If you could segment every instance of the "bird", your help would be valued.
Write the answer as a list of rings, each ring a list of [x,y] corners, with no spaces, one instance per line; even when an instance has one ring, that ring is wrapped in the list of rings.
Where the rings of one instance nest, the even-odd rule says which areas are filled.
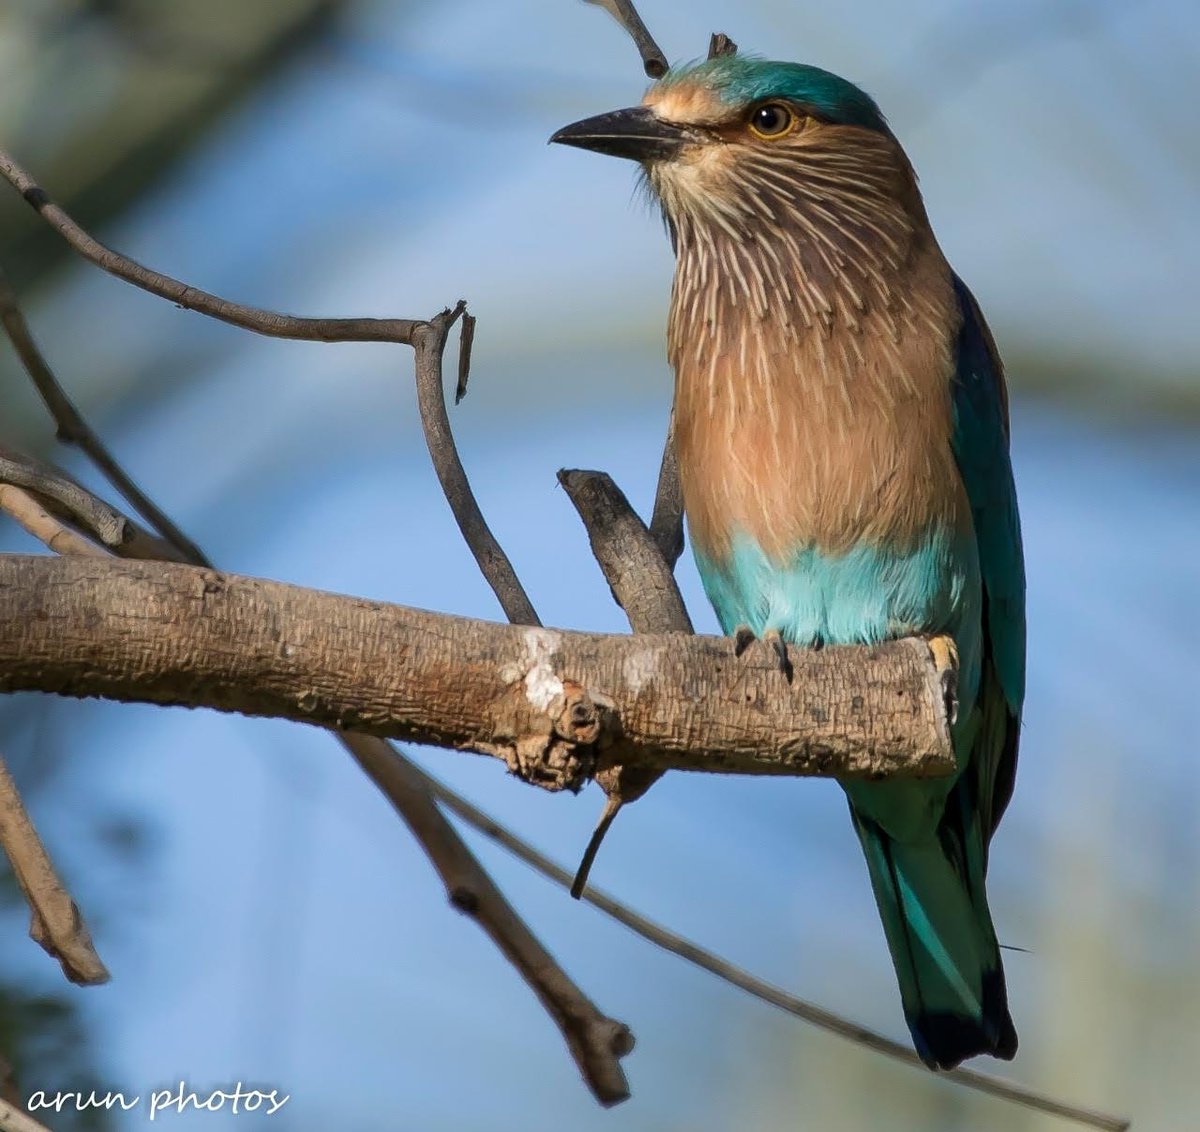
[[[930,1069],[949,1069],[980,1053],[1011,1060],[1017,1048],[1000,951],[984,888],[991,840],[1012,794],[1025,681],[1025,571],[1010,451],[1008,398],[1001,360],[978,303],[950,266],[933,233],[911,162],[873,98],[848,80],[814,66],[733,52],[674,66],[648,89],[640,105],[588,118],[557,130],[550,141],[635,161],[662,212],[676,259],[667,326],[667,356],[673,369],[677,455],[689,537],[703,588],[738,655],[754,644],[789,670],[789,650],[922,636],[944,664],[955,663],[957,705],[950,729],[956,768],[945,778],[840,779],[862,849],[915,1050]]]

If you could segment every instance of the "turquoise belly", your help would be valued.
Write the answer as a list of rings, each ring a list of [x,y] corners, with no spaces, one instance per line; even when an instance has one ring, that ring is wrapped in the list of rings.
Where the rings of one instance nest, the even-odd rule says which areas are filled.
[[[862,543],[840,554],[806,547],[781,564],[769,558],[750,538],[736,538],[728,561],[718,564],[696,551],[697,565],[707,594],[726,633],[745,623],[759,637],[774,629],[789,643],[810,647],[825,644],[869,644],[905,636],[947,633],[955,639],[959,654],[959,712],[952,736],[961,772],[970,754],[977,718],[974,710],[980,676],[982,639],[980,574],[975,539],[936,531],[909,551],[900,552]],[[851,779],[842,783],[857,809],[902,842],[921,837],[937,825],[947,796],[958,775],[942,778],[874,783]]]
[[[696,550],[696,560],[704,587],[726,634],[745,623],[758,636],[775,629],[787,641],[801,646],[872,643],[912,634],[950,633],[960,648],[960,690],[965,700],[974,698],[979,662],[980,586],[976,546],[972,534],[936,530],[906,552],[863,543],[842,552],[826,552],[809,545],[781,563],[771,559],[747,536],[735,536],[728,560],[718,563]]]

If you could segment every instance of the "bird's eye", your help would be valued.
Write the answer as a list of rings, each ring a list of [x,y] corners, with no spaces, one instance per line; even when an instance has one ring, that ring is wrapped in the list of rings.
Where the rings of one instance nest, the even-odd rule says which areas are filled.
[[[795,115],[789,107],[778,103],[767,103],[756,108],[752,113],[749,123],[752,131],[758,136],[764,138],[777,138],[789,132],[795,121]]]

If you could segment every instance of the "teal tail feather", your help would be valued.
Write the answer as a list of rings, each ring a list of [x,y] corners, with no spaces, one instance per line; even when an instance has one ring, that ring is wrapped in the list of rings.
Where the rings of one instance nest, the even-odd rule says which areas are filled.
[[[931,1069],[948,1069],[979,1053],[1010,1060],[1016,1053],[1017,1037],[1009,1012],[1000,954],[984,893],[982,852],[970,855],[960,825],[947,818],[926,838],[901,842],[892,838],[875,822],[850,805],[899,982],[904,1011],[917,1053]],[[953,793],[947,811],[955,810]]]

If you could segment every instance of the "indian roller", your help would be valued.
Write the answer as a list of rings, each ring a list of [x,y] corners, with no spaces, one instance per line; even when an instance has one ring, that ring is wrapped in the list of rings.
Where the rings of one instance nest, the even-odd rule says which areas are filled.
[[[1024,685],[1024,567],[1010,456],[1006,389],[995,345],[973,296],[950,268],[932,232],[911,163],[871,96],[841,77],[811,66],[725,54],[672,69],[649,89],[640,106],[586,119],[558,131],[551,140],[637,161],[661,207],[677,259],[668,324],[668,356],[674,372],[677,452],[690,539],[705,592],[739,652],[757,637],[771,647],[786,670],[788,647],[865,644],[918,634],[957,659],[958,709],[951,729],[957,770],[945,778],[842,781],[897,975],[905,1017],[918,1053],[930,1068],[949,1068],[978,1053],[1010,1060],[1018,1047],[985,886],[989,844],[1013,789]]]

